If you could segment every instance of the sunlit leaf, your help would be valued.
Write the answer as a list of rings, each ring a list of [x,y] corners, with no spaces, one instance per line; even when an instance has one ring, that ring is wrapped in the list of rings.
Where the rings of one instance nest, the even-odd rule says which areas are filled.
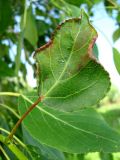
[[[116,41],[120,38],[120,28],[118,28],[113,34],[113,40]]]
[[[113,48],[113,52],[114,62],[117,70],[120,75],[120,55],[119,51],[115,48]]]

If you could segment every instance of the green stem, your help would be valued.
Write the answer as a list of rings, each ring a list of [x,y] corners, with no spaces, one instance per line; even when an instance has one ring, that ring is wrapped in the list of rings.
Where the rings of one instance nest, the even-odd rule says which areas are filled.
[[[20,160],[28,160],[28,158],[17,148],[15,144],[11,143],[5,143],[6,137],[5,137],[2,135],[0,135],[0,142],[1,142],[9,148],[12,152],[12,154],[13,152],[15,156]]]
[[[15,141],[16,139],[16,143],[17,141],[19,145],[20,144],[23,148],[26,148],[26,145],[21,141],[14,135],[13,137]],[[10,132],[2,128],[0,128],[0,132],[1,131],[7,134],[8,136],[10,133]]]
[[[19,119],[20,117],[13,109],[8,106],[4,104],[0,103],[0,107],[1,106],[4,108],[8,110],[12,113]]]
[[[117,7],[117,5],[114,1],[113,3],[113,0],[106,0],[114,6]]]
[[[1,147],[3,146],[0,146],[0,150],[1,150],[3,154],[6,159],[6,160],[10,160],[10,159],[3,148]]]
[[[0,96],[10,96],[19,97],[20,95],[20,93],[8,92],[0,92]]]

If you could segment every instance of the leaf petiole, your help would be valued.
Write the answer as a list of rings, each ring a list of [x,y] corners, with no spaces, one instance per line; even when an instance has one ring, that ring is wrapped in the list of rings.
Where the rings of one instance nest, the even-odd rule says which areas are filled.
[[[42,102],[40,101],[44,98],[42,96],[40,97],[36,100],[34,104],[32,104],[29,108],[22,116],[17,122],[15,126],[14,126],[12,130],[6,139],[6,143],[7,142],[13,138],[13,136],[15,133],[17,129],[21,123],[26,117],[36,106],[39,102]]]

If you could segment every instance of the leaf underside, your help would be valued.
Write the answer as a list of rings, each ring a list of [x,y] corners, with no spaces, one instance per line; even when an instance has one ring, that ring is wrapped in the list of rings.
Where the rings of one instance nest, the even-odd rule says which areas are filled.
[[[80,111],[74,112],[69,113],[60,111],[59,112],[53,109],[46,106],[47,107],[42,107],[43,103],[39,103],[41,104],[35,108],[27,117],[24,121],[24,126],[35,139],[39,142],[58,149],[65,152],[74,153],[80,153],[100,151],[109,152],[115,152],[120,151],[120,135],[116,132],[110,128],[100,115],[93,109],[89,108],[85,109],[81,109]],[[21,116],[27,109],[28,109],[31,104],[33,104],[36,98],[31,96],[29,97],[23,96],[19,98],[19,108]]]
[[[83,12],[81,18],[70,19],[58,26],[55,32],[55,34],[52,38],[49,43],[36,50],[35,57],[37,61],[38,71],[38,78],[39,94],[44,97],[43,104],[58,110],[65,111],[73,111],[77,110],[81,108],[93,106],[95,104],[101,99],[103,98],[108,90],[110,85],[108,73],[104,70],[102,66],[97,62],[93,56],[92,52],[92,48],[95,40],[97,36],[95,29],[91,25],[88,20],[87,15]],[[96,93],[97,90],[97,95]]]

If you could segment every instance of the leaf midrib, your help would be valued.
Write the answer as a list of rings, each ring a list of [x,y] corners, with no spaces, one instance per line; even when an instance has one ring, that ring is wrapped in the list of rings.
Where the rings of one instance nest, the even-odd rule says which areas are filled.
[[[80,32],[81,31],[79,27],[79,30],[77,34],[73,43],[72,49],[71,50],[70,55],[67,61],[63,70],[61,74],[54,84],[47,92],[44,96],[45,97],[49,94],[52,89],[57,85],[64,74],[68,65],[70,60],[73,53],[73,48],[74,50],[75,43]]]

